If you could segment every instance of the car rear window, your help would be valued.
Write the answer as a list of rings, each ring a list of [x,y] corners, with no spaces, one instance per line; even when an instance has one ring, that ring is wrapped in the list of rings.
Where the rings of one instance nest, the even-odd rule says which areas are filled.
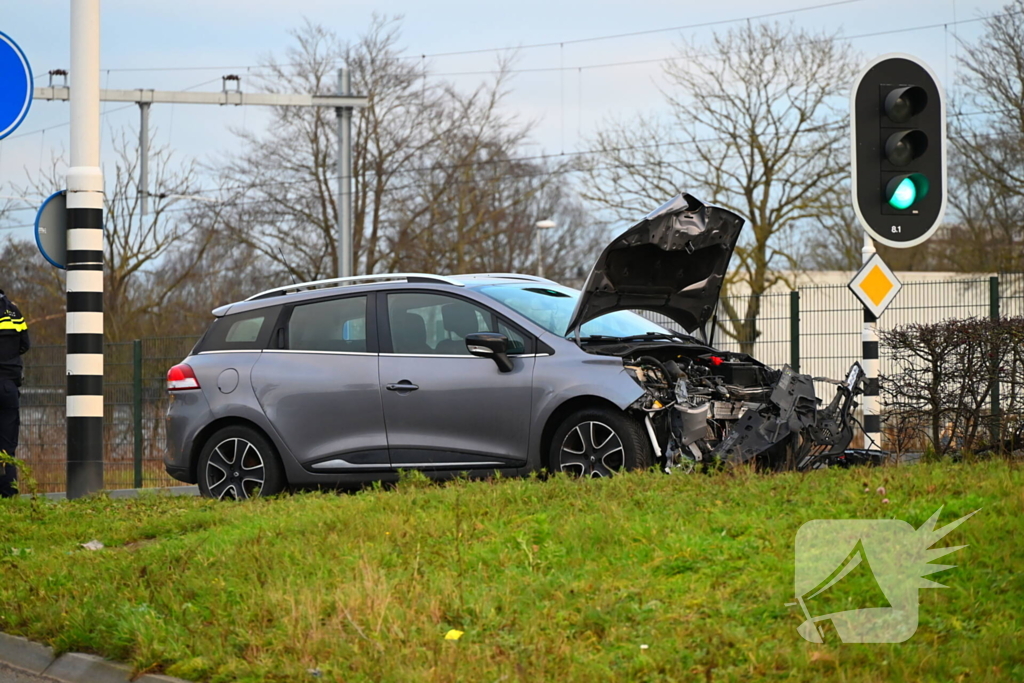
[[[196,351],[200,352],[238,350],[259,350],[265,347],[281,310],[279,306],[258,309],[224,316],[215,320],[209,331],[204,337]]]

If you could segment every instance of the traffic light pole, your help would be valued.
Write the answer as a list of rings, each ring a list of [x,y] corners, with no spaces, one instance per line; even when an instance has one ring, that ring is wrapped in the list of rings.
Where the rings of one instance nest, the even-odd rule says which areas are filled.
[[[67,498],[77,498],[103,488],[103,217],[104,200],[102,172],[100,166],[100,0],[71,0],[70,58],[74,87],[70,96],[70,166],[67,173],[67,278],[66,282],[67,382],[66,408],[67,424]]]
[[[900,290],[900,282],[875,253],[874,240],[889,247],[910,248],[925,242],[940,226],[947,204],[946,119],[945,94],[937,76],[927,64],[912,55],[893,53],[872,59],[854,80],[850,96],[851,130],[851,189],[853,210],[864,230],[863,266],[849,286],[865,306],[862,333],[862,365],[866,380],[862,404],[866,448],[881,448],[879,384],[879,345],[877,319]]]
[[[865,373],[865,386],[862,400],[863,418],[863,426],[865,434],[865,448],[881,448],[879,392],[879,339],[877,329],[877,319],[874,313],[865,306],[862,334],[862,367]],[[864,265],[876,254],[873,240],[865,231],[862,253]]]

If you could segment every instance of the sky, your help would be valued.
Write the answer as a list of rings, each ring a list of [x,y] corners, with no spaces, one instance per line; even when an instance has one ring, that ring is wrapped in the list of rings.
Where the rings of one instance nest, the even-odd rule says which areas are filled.
[[[254,69],[270,55],[281,56],[292,41],[289,32],[307,20],[332,28],[344,39],[355,39],[369,24],[374,14],[402,17],[402,46],[433,73],[469,90],[488,77],[475,72],[493,69],[499,51],[518,48],[513,89],[505,104],[508,112],[538,123],[525,154],[558,153],[584,149],[603,122],[658,110],[663,105],[661,67],[681,40],[699,43],[745,19],[771,13],[783,13],[769,19],[816,31],[837,32],[850,39],[864,63],[881,54],[903,51],[926,60],[948,91],[956,91],[958,40],[976,40],[983,24],[977,19],[1000,12],[1006,0],[731,0],[715,2],[685,0],[581,1],[521,0],[515,3],[396,0],[384,2],[319,0],[177,0],[168,3],[143,0],[102,0],[101,87],[219,91],[223,74],[240,74],[243,88],[254,82]],[[209,164],[242,149],[234,130],[266,131],[270,119],[262,108],[155,104],[149,117],[156,144],[172,147],[176,160]],[[0,29],[23,47],[39,85],[48,84],[48,70],[69,67],[70,0],[5,0],[0,6]],[[36,100],[21,127],[0,144],[0,195],[6,195],[68,149],[68,103]],[[137,137],[139,111],[134,104],[101,103],[103,129],[102,164],[111,162],[111,137],[123,130]],[[35,210],[42,198],[27,196],[0,229],[0,237],[31,238]],[[472,54],[438,54],[483,49]],[[718,25],[677,29],[712,22]]]

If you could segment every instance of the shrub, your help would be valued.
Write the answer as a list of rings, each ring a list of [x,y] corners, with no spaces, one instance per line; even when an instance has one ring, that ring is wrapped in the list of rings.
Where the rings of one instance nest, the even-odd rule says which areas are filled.
[[[881,391],[885,403],[887,429],[896,434],[902,444],[924,436],[937,456],[941,457],[953,449],[979,452],[1010,451],[1021,447],[1024,428],[1024,316],[994,320],[982,318],[947,320],[939,323],[905,325],[879,334],[889,356],[891,372],[881,377]],[[992,410],[994,396],[998,398],[998,409]]]

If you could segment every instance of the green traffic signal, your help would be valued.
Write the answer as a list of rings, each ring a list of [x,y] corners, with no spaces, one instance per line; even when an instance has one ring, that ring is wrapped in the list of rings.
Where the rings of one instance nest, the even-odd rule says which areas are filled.
[[[860,223],[873,238],[888,246],[913,247],[927,239],[939,228],[947,203],[946,131],[945,96],[941,85],[928,65],[915,57],[899,54],[890,54],[872,60],[855,80],[851,100],[851,167],[853,203]]]
[[[908,177],[901,180],[888,200],[890,205],[897,209],[906,209],[912,206],[917,196],[916,188],[911,180]]]
[[[915,174],[895,176],[886,184],[886,198],[889,205],[898,210],[905,210],[911,208],[917,201],[922,199],[927,195],[929,187],[929,181],[923,174],[915,173]]]

